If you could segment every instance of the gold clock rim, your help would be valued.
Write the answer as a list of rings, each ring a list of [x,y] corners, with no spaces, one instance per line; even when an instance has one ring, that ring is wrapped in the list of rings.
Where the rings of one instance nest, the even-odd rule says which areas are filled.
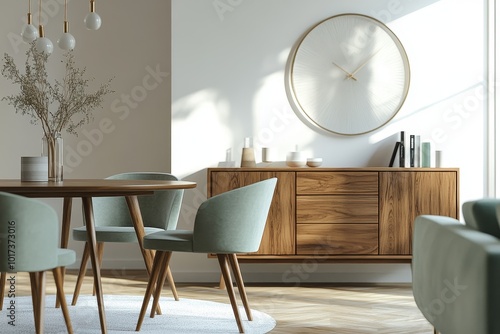
[[[304,32],[295,43],[291,50],[287,61],[285,75],[285,87],[287,96],[293,110],[302,121],[308,125],[313,125],[314,129],[318,129],[330,134],[349,136],[363,135],[374,131],[381,128],[386,125],[397,115],[404,104],[408,95],[410,86],[411,72],[409,58],[405,48],[398,36],[383,22],[375,18],[368,15],[357,13],[343,13],[328,17],[316,23]],[[296,97],[295,90],[295,86],[292,79],[293,75],[293,70],[297,53],[304,39],[315,29],[326,21],[338,18],[343,16],[355,16],[362,17],[371,21],[381,28],[391,37],[400,53],[404,66],[405,72],[405,87],[399,104],[394,110],[392,116],[378,126],[363,132],[347,133],[331,130],[313,120],[304,109]]]

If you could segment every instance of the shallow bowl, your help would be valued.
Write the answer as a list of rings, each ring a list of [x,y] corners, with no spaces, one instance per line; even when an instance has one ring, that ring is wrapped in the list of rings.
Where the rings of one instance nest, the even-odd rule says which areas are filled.
[[[318,167],[322,165],[322,158],[308,158],[307,161],[307,165],[310,167]]]

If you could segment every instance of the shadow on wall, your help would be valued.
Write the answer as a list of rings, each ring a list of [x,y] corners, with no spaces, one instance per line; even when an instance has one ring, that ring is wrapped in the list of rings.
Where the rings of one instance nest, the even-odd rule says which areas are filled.
[[[181,212],[178,224],[178,228],[183,229],[192,229],[194,225],[195,216],[199,207],[207,198],[207,169],[203,169],[193,173],[182,177],[183,180],[188,181],[196,182],[197,184],[196,188],[192,189],[185,190],[183,200]]]

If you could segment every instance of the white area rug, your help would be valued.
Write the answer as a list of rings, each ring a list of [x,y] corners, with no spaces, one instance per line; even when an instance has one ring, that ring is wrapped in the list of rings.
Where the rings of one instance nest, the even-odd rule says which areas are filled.
[[[176,302],[173,298],[163,297],[160,300],[162,315],[157,315],[153,318],[149,318],[149,312],[152,302],[150,302],[140,333],[148,334],[153,333],[172,333],[176,334],[187,333],[239,333],[230,304],[218,303],[207,301],[188,299],[181,299]],[[105,295],[104,300],[108,333],[134,333],[142,302],[142,296],[132,296]],[[35,333],[31,297],[16,297],[15,302],[15,327],[8,324],[10,320],[8,316],[11,312],[7,309],[11,300],[6,296],[3,309],[0,313],[0,333]],[[68,306],[75,334],[85,333],[101,333],[96,300],[93,296],[81,295],[76,306],[70,306],[70,296],[67,296]],[[55,295],[47,295],[46,299],[45,318],[45,334],[62,333],[67,333],[61,309],[54,308]],[[247,321],[243,306],[239,310],[246,333],[267,333],[275,327],[276,323],[273,318],[262,312],[252,310],[253,321]]]

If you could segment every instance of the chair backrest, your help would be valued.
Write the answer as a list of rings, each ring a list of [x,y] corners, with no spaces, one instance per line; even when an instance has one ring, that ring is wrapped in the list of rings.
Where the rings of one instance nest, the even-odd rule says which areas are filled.
[[[497,213],[500,209],[500,199],[486,198],[477,200],[465,202],[462,206],[462,211],[466,225],[474,229],[494,236],[500,239],[500,226]]]
[[[28,198],[8,193],[0,192],[0,272],[30,272],[45,271],[57,267],[58,259],[57,255],[59,232],[59,220],[57,214],[53,208],[46,204],[38,200]]]
[[[218,253],[239,253],[256,252],[259,248],[269,211],[277,181],[276,177],[223,193],[208,199],[202,203],[197,212],[194,225],[193,238],[193,250],[197,252]]]
[[[183,189],[176,190],[167,190],[157,191],[152,195],[139,196],[138,199],[143,221],[145,227],[154,227],[168,230],[175,229],[179,218],[183,195]],[[94,217],[96,226],[133,226],[128,206],[124,197],[98,197],[93,199]],[[138,180],[179,180],[173,175],[168,173],[146,172],[133,172],[131,173],[122,173],[108,177],[107,179]]]

